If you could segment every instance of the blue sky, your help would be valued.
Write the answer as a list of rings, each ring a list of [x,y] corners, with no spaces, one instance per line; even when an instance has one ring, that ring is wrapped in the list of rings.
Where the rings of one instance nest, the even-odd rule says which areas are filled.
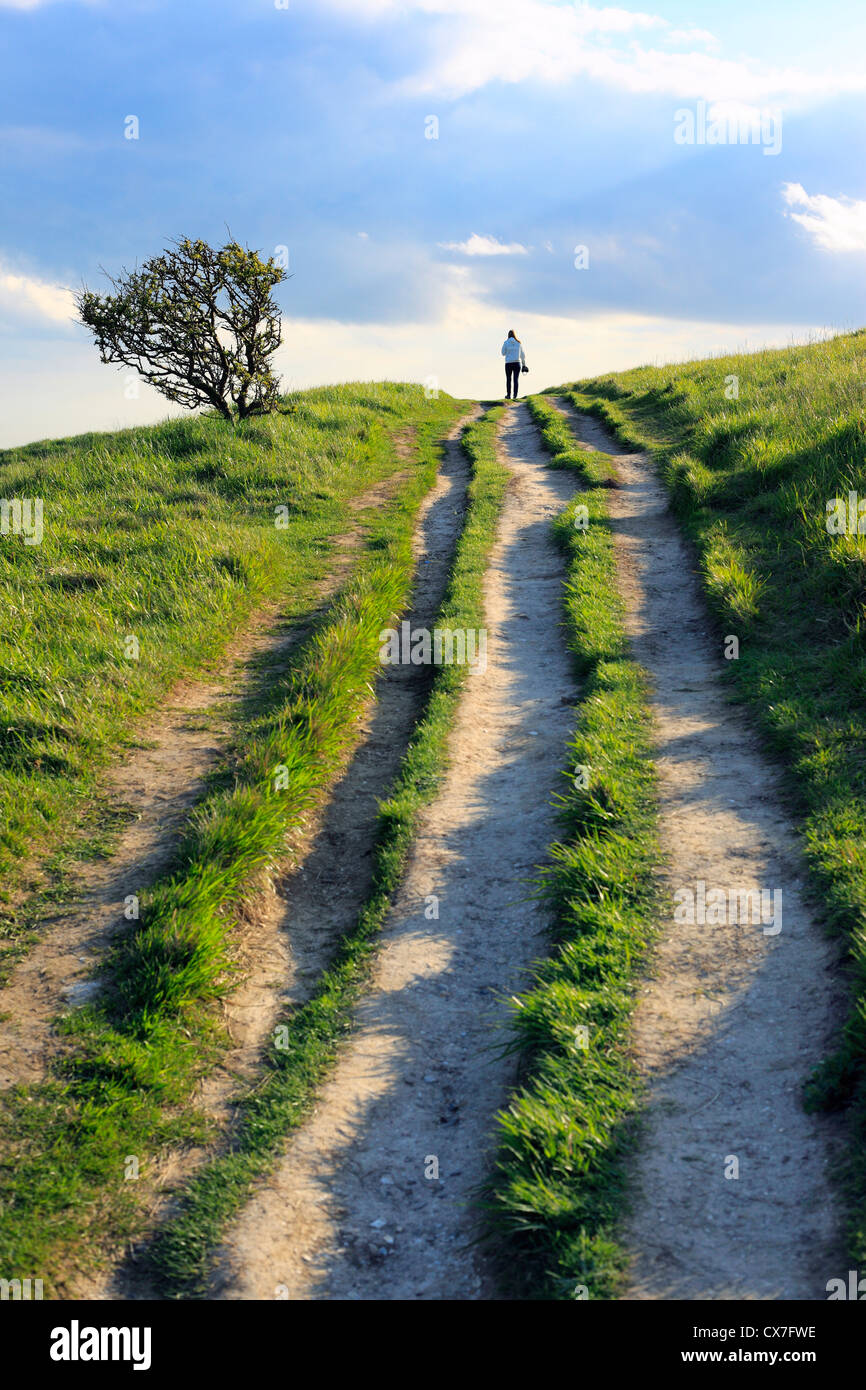
[[[219,240],[225,231],[268,252],[288,246],[292,278],[280,289],[286,340],[279,359],[287,385],[376,377],[431,379],[454,394],[489,395],[501,389],[499,346],[509,326],[523,338],[536,387],[615,367],[772,343],[860,325],[866,317],[865,13],[860,0],[689,3],[685,0],[609,7],[541,0],[287,0],[36,0],[0,0],[0,444],[160,418],[169,405],[100,362],[83,329],[71,323],[68,288],[140,261],[180,234]],[[674,129],[701,106],[724,137],[716,143],[677,143]],[[124,138],[129,116],[138,118],[138,139]],[[584,269],[575,267],[575,247],[586,246]]]

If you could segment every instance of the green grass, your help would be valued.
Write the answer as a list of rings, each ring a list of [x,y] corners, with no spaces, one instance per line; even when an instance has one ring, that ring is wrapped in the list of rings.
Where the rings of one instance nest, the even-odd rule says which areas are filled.
[[[651,737],[644,673],[629,657],[605,496],[612,477],[607,456],[577,448],[567,422],[539,396],[528,403],[555,467],[574,468],[586,486],[554,525],[569,562],[565,598],[568,640],[583,689],[560,808],[563,837],[551,850],[552,864],[543,876],[541,890],[553,908],[555,950],[538,968],[532,986],[515,1001],[515,1035],[524,1073],[522,1084],[500,1116],[498,1150],[485,1198],[491,1232],[498,1235],[516,1292],[535,1298],[611,1298],[619,1288],[624,1258],[615,1233],[625,1202],[624,1158],[632,1141],[640,1088],[627,1050],[636,971],[652,938],[657,909],[653,870],[658,861]],[[577,507],[589,510],[586,530],[575,525]]]
[[[0,1117],[2,1131],[0,1269],[37,1271],[48,1282],[76,1263],[72,1252],[93,1232],[116,1239],[136,1226],[135,1183],[124,1180],[129,1156],[143,1163],[163,1145],[204,1138],[202,1123],[186,1107],[192,1085],[226,1046],[214,1004],[235,980],[232,934],[238,908],[337,770],[379,670],[379,633],[406,605],[414,569],[412,538],[418,505],[436,477],[439,439],[457,411],[457,403],[445,398],[428,408],[419,389],[364,387],[317,393],[310,411],[322,413],[322,432],[347,445],[346,476],[350,474],[356,420],[339,407],[349,397],[357,410],[394,408],[395,422],[410,419],[417,433],[416,456],[398,493],[375,517],[351,577],[312,634],[289,658],[284,674],[269,681],[266,697],[238,731],[233,758],[192,814],[171,871],[143,895],[140,921],[109,955],[104,967],[106,990],[99,1003],[79,1009],[58,1020],[67,1044],[47,1083],[4,1095]],[[369,467],[356,466],[364,481],[406,465],[374,423],[368,422]],[[316,464],[314,490],[339,496],[337,453],[330,483]],[[328,530],[323,527],[309,543],[313,552],[327,543]]]
[[[0,1186],[5,1218],[0,1244],[0,1268],[37,1269],[48,1282],[70,1266],[73,1244],[90,1237],[116,1240],[140,1226],[132,1183],[123,1181],[127,1157],[137,1156],[146,1177],[148,1157],[167,1145],[208,1139],[200,1120],[185,1109],[192,1083],[215,1061],[225,1044],[211,1005],[232,984],[231,917],[244,892],[331,774],[378,671],[379,633],[404,606],[412,573],[411,535],[418,503],[435,475],[436,461],[432,427],[423,448],[424,465],[382,515],[352,582],[269,697],[270,708],[243,731],[233,782],[214,789],[194,814],[174,872],[145,897],[139,929],[120,944],[105,966],[109,990],[103,1003],[75,1011],[62,1023],[72,1045],[58,1076],[44,1086],[10,1096],[4,1108],[4,1150]],[[243,1104],[236,1144],[204,1169],[188,1190],[183,1215],[162,1235],[154,1265],[168,1294],[194,1291],[216,1228],[234,1211],[288,1129],[300,1120],[348,1022],[391,891],[399,876],[419,806],[433,794],[442,772],[444,741],[466,668],[437,668],[427,711],[412,741],[394,794],[382,805],[374,892],[308,1005],[285,1016],[286,1036],[266,1060],[264,1074]],[[488,420],[466,440],[477,467],[467,520],[440,624],[479,626],[481,579],[507,475],[493,457]],[[287,785],[277,792],[274,777],[277,767],[288,772]]]
[[[52,872],[75,849],[95,853],[117,827],[116,813],[99,790],[104,768],[122,757],[133,724],[159,701],[178,677],[218,660],[227,640],[257,603],[277,599],[288,621],[304,617],[315,582],[329,574],[335,536],[351,525],[350,499],[405,465],[391,443],[394,432],[454,418],[451,398],[427,401],[420,386],[357,384],[304,392],[285,402],[280,413],[235,427],[208,415],[110,434],[94,434],[0,451],[0,490],[4,498],[42,498],[44,515],[42,544],[30,545],[14,534],[0,537],[0,950],[0,968],[6,969],[49,905],[31,896],[38,883],[52,898]]]
[[[846,945],[852,1007],[835,1050],[806,1088],[806,1102],[812,1108],[845,1109],[850,1120],[851,1148],[843,1183],[850,1199],[849,1244],[853,1264],[866,1264],[866,700],[866,535],[827,533],[827,503],[852,491],[866,496],[866,411],[863,392],[866,334],[862,331],[807,346],[632,371],[575,384],[574,400],[608,422],[622,440],[652,451],[684,528],[695,544],[709,601],[722,634],[739,637],[739,658],[726,663],[732,694],[750,707],[771,750],[786,771],[790,802],[799,820],[816,908]]]
[[[179,1212],[160,1230],[148,1262],[165,1297],[202,1296],[207,1286],[210,1253],[249,1194],[253,1181],[267,1171],[282,1148],[286,1134],[301,1124],[352,1023],[352,1012],[365,984],[383,920],[401,876],[420,811],[434,797],[447,765],[447,740],[466,672],[466,666],[438,666],[425,711],[416,727],[392,792],[380,806],[372,888],[353,929],[343,940],[329,969],[323,973],[309,1002],[285,1014],[276,1027],[283,1030],[266,1059],[265,1072],[239,1106],[239,1120],[231,1143],[186,1185]],[[447,591],[437,619],[437,627],[476,629],[483,624],[482,581],[509,475],[495,454],[494,430],[502,408],[492,410],[465,433],[462,444],[474,466],[468,508]]]

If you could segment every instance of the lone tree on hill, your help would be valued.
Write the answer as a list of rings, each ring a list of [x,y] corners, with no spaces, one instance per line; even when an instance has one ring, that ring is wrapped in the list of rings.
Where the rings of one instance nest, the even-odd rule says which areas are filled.
[[[274,287],[287,278],[281,267],[232,241],[217,251],[203,241],[184,238],[133,272],[122,271],[118,278],[108,276],[114,292],[101,295],[84,287],[75,298],[80,319],[93,333],[103,362],[130,366],[170,400],[190,408],[210,405],[228,420],[271,412],[276,406],[279,379],[273,373],[269,361],[281,341],[280,310],[271,296]]]

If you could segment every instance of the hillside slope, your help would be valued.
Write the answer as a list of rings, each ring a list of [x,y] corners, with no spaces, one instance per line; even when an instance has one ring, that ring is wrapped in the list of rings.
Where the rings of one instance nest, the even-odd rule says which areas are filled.
[[[279,601],[285,621],[301,621],[313,591],[335,568],[334,538],[352,522],[352,499],[406,467],[409,441],[456,418],[451,397],[429,402],[420,386],[359,384],[306,391],[286,401],[280,413],[234,428],[214,416],[191,417],[111,434],[93,434],[0,451],[0,492],[6,501],[41,504],[41,539],[14,533],[11,513],[0,539],[0,876],[7,906],[0,914],[7,959],[34,923],[11,905],[45,879],[36,862],[80,835],[83,804],[89,803],[96,850],[117,821],[98,801],[96,780],[129,740],[130,723],[154,706],[180,676],[214,665],[229,639],[258,605]]]
[[[800,824],[816,911],[847,943],[851,1007],[844,1033],[806,1091],[808,1106],[847,1112],[854,1129],[845,1179],[852,1196],[851,1259],[866,1259],[866,821],[866,526],[858,507],[866,497],[866,410],[863,393],[866,333],[862,330],[818,344],[663,367],[646,367],[570,384],[569,400],[607,423],[621,442],[650,450],[668,487],[680,522],[695,545],[705,593],[722,635],[738,638],[738,654],[726,664],[732,697],[747,702],[770,749],[786,772],[786,791]]]

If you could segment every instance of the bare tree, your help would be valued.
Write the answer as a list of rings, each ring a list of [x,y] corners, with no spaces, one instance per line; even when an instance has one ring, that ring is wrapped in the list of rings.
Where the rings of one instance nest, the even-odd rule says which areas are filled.
[[[79,317],[93,334],[103,362],[130,366],[168,399],[190,408],[210,405],[228,420],[269,412],[276,407],[279,380],[273,373],[269,361],[281,341],[281,314],[271,291],[287,277],[281,267],[233,241],[217,250],[203,241],[184,238],[134,271],[108,277],[114,292],[102,295],[84,287],[75,298]]]

